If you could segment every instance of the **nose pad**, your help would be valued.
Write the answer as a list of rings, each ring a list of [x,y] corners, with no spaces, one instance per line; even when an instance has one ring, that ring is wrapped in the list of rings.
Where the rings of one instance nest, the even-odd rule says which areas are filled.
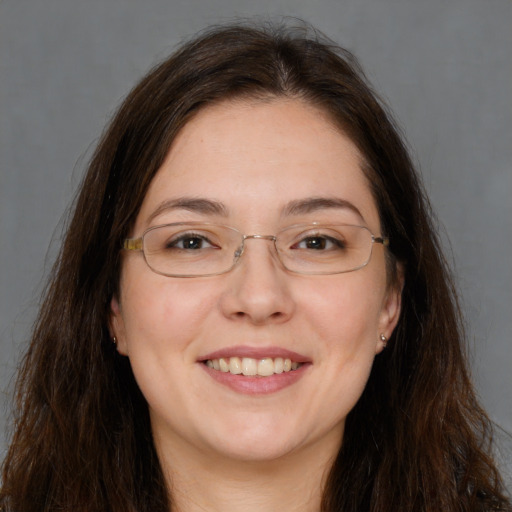
[[[242,241],[242,243],[235,252],[234,255],[235,261],[238,261],[239,259],[242,255],[244,251],[244,244]]]
[[[282,267],[282,264],[278,252],[276,245],[276,236],[272,235],[260,235],[254,234],[256,235],[245,235],[240,246],[235,250],[234,255],[234,259],[237,265],[245,250],[245,242],[250,239],[273,241],[273,250],[271,250],[274,257]]]

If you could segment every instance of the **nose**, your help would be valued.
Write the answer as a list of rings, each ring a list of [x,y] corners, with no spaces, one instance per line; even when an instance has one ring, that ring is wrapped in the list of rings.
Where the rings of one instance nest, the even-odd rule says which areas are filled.
[[[290,276],[280,263],[275,250],[274,243],[275,237],[269,236],[252,235],[245,238],[243,253],[236,267],[226,276],[226,288],[221,299],[221,307],[224,315],[230,318],[251,323],[255,325],[261,325],[269,323],[281,323],[286,321],[292,316],[295,306],[290,287]]]

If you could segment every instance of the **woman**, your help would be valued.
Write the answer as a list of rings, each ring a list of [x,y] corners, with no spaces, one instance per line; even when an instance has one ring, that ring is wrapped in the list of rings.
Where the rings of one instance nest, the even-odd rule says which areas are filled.
[[[308,511],[466,511],[511,510],[490,454],[490,423],[475,398],[464,361],[462,329],[455,293],[432,225],[429,206],[400,137],[349,54],[302,31],[236,26],[212,30],[187,44],[142,80],[126,99],[100,143],[82,185],[71,222],[18,380],[19,417],[4,467],[0,506],[9,511],[303,510]]]

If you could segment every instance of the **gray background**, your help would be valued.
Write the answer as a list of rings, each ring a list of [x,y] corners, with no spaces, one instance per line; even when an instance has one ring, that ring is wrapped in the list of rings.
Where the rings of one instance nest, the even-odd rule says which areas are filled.
[[[180,41],[209,24],[232,20],[236,16],[296,16],[307,20],[358,56],[371,81],[391,106],[406,134],[441,224],[442,236],[462,294],[470,342],[473,373],[479,394],[490,415],[501,428],[512,433],[512,350],[510,342],[512,311],[512,139],[512,0],[273,0],[139,0],[121,1],[89,0],[0,0],[0,383],[2,403],[0,429],[8,416],[7,404],[12,376],[29,334],[44,283],[60,243],[63,214],[72,197],[93,148],[105,124],[125,94],[150,67],[167,55]],[[5,448],[5,436],[0,435],[0,456]]]

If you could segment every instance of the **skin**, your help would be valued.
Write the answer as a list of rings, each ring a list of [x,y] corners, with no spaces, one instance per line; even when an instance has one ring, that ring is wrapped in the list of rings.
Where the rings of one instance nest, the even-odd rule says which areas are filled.
[[[325,276],[305,276],[287,272],[277,261],[271,241],[250,240],[238,265],[227,274],[212,277],[185,279],[164,277],[149,270],[141,252],[124,252],[119,296],[112,300],[111,327],[119,352],[129,358],[138,383],[148,402],[155,444],[178,510],[280,510],[285,502],[287,510],[318,510],[324,478],[341,444],[345,419],[364,389],[374,358],[384,347],[379,335],[391,336],[400,310],[400,290],[387,284],[384,247],[375,243],[369,265],[354,272]],[[247,234],[274,234],[291,224],[329,221],[365,225],[377,236],[381,235],[378,211],[361,167],[362,157],[354,144],[317,109],[298,100],[280,99],[264,101],[229,101],[205,108],[182,129],[150,186],[131,233],[135,238],[150,226],[186,220],[216,222],[232,226]],[[306,356],[312,362],[299,380],[276,393],[254,395],[237,392],[213,380],[198,359],[208,353],[237,345],[286,348]],[[340,198],[349,201],[361,214],[347,208],[323,208],[285,216],[282,211],[290,202],[313,197]],[[222,203],[226,210],[223,215],[180,208],[160,208],[163,203],[180,197],[204,198]]]

